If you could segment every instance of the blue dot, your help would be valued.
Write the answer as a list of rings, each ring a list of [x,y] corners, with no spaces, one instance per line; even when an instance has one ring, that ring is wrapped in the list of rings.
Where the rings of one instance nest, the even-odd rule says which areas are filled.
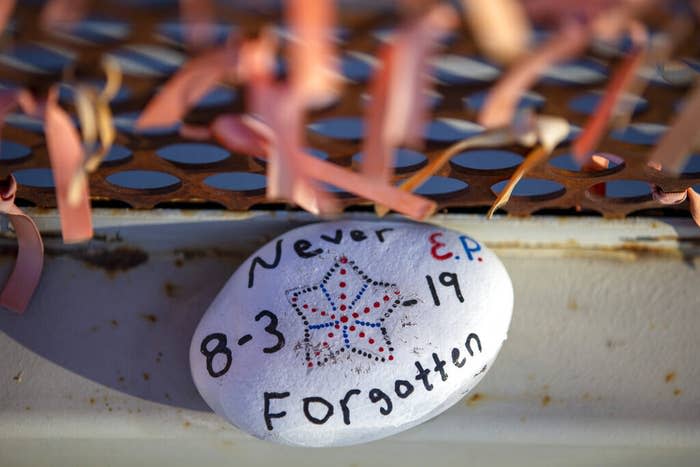
[[[459,260],[460,258],[460,256],[455,256],[455,260]]]
[[[345,339],[345,343],[348,344],[349,344],[349,340],[347,339]]]

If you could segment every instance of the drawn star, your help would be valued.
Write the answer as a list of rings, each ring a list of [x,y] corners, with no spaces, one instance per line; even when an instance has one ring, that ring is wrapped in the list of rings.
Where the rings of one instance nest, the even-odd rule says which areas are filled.
[[[305,349],[306,367],[321,366],[333,361],[341,353],[349,352],[374,361],[385,362],[394,360],[393,348],[384,323],[402,302],[402,295],[396,284],[375,280],[368,275],[345,255],[336,260],[323,277],[320,283],[292,289],[286,291],[287,298],[305,327],[304,339]]]

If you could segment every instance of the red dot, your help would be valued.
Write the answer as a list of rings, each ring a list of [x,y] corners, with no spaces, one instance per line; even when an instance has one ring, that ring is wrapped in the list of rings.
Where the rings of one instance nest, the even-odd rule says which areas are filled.
[[[383,352],[384,350],[384,348],[383,347],[379,347],[379,352]]]
[[[328,347],[328,343],[327,342],[323,342],[323,346],[326,347]]]
[[[304,304],[303,307],[304,309],[308,309],[308,304]]]
[[[337,329],[341,328],[340,327],[337,323],[334,327]]]
[[[329,334],[328,332],[328,337],[331,338],[335,335],[331,332]]]
[[[394,359],[393,355],[390,355],[388,358],[388,360],[392,361]]]
[[[347,298],[346,294],[342,293],[340,295],[340,299],[343,300],[345,300]]]
[[[478,257],[478,261],[481,262],[483,261],[483,258],[482,257]]]
[[[326,314],[326,312],[325,311],[321,311],[320,315],[321,314],[323,316],[327,315]]]
[[[343,264],[347,263],[347,261],[348,261],[346,257],[344,257],[344,256],[340,258],[340,262]]]
[[[371,344],[375,343],[374,342],[374,339],[370,338],[368,342]]]
[[[331,317],[331,319],[335,319],[335,314],[332,314]]]
[[[339,308],[340,308],[341,311],[345,311],[347,307],[345,306],[347,305],[341,304]]]
[[[396,290],[395,293],[396,295],[400,295],[400,291],[398,290]]]
[[[374,302],[373,306],[376,308],[380,307],[380,303],[378,302]]]
[[[346,287],[346,283],[345,282],[341,282],[340,281],[339,286],[342,288]]]
[[[348,317],[346,316],[341,316],[340,321],[344,323],[346,323],[348,321]]]
[[[291,301],[294,302],[298,301],[297,300],[297,297],[292,297]]]
[[[360,338],[364,338],[365,337],[365,333],[364,332],[360,332],[359,335]]]
[[[355,318],[358,318],[359,316],[359,314],[355,312],[353,314],[352,312],[352,316]]]
[[[315,353],[316,356],[320,355],[320,353],[321,352],[317,351]]]
[[[349,330],[351,331],[355,331],[356,327],[354,326],[350,326]]]
[[[385,295],[383,298],[384,301],[389,301],[390,297],[389,299],[389,296]]]
[[[365,307],[364,309],[364,313],[366,314],[370,312],[370,311],[369,307]]]
[[[340,269],[340,271],[339,271],[341,275],[345,275],[347,273],[346,269]]]
[[[310,368],[313,367],[313,363],[309,361],[307,366]]]
[[[317,310],[316,308],[312,308],[311,310],[314,314]]]

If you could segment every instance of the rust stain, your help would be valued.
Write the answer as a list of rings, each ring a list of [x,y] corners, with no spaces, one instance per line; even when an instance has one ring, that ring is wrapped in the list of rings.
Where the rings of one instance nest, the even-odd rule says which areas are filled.
[[[25,411],[30,411],[31,409],[31,407],[27,405],[26,407],[25,405]]]
[[[678,388],[675,388],[673,392],[674,396],[680,396],[682,394],[682,390]]]
[[[125,246],[121,246],[112,250],[106,249],[87,249],[81,250],[73,249],[69,250],[47,251],[47,255],[52,255],[56,256],[65,255],[81,261],[85,264],[90,267],[101,269],[112,276],[119,272],[123,272],[136,267],[148,261],[148,255],[144,250],[137,248]]]
[[[177,294],[178,288],[180,287],[169,281],[168,281],[166,282],[165,282],[163,287],[166,295],[167,296],[171,298],[174,298]]]
[[[90,404],[93,405],[96,403],[96,402],[95,398],[90,398],[89,401]]]
[[[183,422],[183,427],[185,428],[189,428],[191,425],[192,424],[188,421],[184,421],[186,422]]]
[[[667,373],[665,376],[665,382],[668,383],[672,382],[674,381],[676,377],[676,373],[672,371],[672,372]]]
[[[158,321],[158,317],[156,315],[152,314],[141,314],[141,317],[145,320],[151,323],[155,323]]]
[[[118,327],[119,324],[118,321],[113,319],[113,320],[110,321],[110,324],[114,327]]]
[[[478,392],[473,394],[467,399],[466,404],[467,406],[471,407],[484,400],[485,400],[485,394],[479,393]]]
[[[567,308],[572,311],[577,311],[579,307],[578,303],[577,302],[574,298],[571,298],[567,303]]]
[[[150,374],[146,372],[144,372],[142,376],[145,381],[149,381],[150,379]]]
[[[544,395],[542,398],[541,402],[543,407],[545,407],[550,404],[551,400],[551,397],[548,395]]]

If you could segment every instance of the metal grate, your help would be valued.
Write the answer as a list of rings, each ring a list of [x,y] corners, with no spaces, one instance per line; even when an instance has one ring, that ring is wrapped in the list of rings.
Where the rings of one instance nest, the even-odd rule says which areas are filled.
[[[147,209],[174,203],[214,203],[230,210],[245,210],[266,201],[264,195],[264,163],[257,159],[202,146],[172,147],[191,142],[181,138],[174,127],[157,134],[129,132],[129,115],[139,111],[187,53],[178,42],[177,7],[171,4],[149,7],[108,2],[100,6],[99,17],[89,18],[75,33],[58,35],[40,30],[36,24],[38,10],[20,1],[13,25],[5,32],[0,57],[0,77],[4,86],[19,84],[41,91],[62,78],[67,62],[80,81],[100,80],[99,56],[110,52],[123,60],[125,93],[112,104],[119,132],[114,153],[90,179],[90,191],[94,201],[109,201],[121,205]],[[694,157],[682,177],[676,178],[646,167],[646,154],[677,110],[700,63],[700,31],[696,31],[678,52],[686,68],[674,72],[671,83],[658,76],[644,94],[646,105],[640,105],[626,131],[613,132],[602,141],[599,151],[616,155],[610,169],[596,173],[578,171],[567,159],[568,143],[558,147],[551,160],[529,173],[504,209],[512,214],[527,215],[545,209],[568,209],[579,207],[613,218],[653,208],[687,210],[687,204],[665,207],[652,199],[648,184],[656,184],[666,191],[681,191],[700,182],[700,155]],[[396,20],[390,11],[345,11],[339,32],[344,74],[350,79],[339,102],[308,115],[307,145],[326,154],[330,161],[346,166],[356,164],[361,142],[352,134],[366,104],[363,95],[371,66],[360,53],[374,54],[383,34]],[[502,72],[482,61],[463,27],[446,45],[437,73],[434,119],[422,155],[430,159],[470,128],[464,121],[474,122],[480,93],[487,90]],[[466,208],[490,206],[498,183],[508,179],[526,149],[514,145],[496,153],[472,153],[457,157],[418,192],[435,199],[441,208]],[[586,94],[603,88],[618,58],[613,50],[592,46],[586,56],[540,81],[529,101],[540,107],[543,113],[562,116],[580,127],[588,116],[579,111],[591,104]],[[13,171],[21,184],[17,196],[26,203],[42,207],[56,206],[41,124],[16,113],[6,121],[0,158],[1,176]],[[205,122],[221,112],[243,111],[243,90],[224,87],[188,115],[187,122]],[[269,20],[280,25],[278,11],[262,12],[218,5],[223,35],[228,24],[246,34]],[[420,154],[405,153],[396,172],[397,181],[410,175],[427,162]],[[339,116],[354,119],[340,126],[340,138],[321,134]],[[344,207],[368,204],[365,200],[346,193],[338,193]],[[73,60],[41,44],[59,47],[76,55]],[[607,183],[607,196],[598,196],[592,186]],[[583,83],[564,83],[562,79],[583,78]],[[454,63],[455,55],[475,61]],[[63,103],[72,112],[70,98]]]

